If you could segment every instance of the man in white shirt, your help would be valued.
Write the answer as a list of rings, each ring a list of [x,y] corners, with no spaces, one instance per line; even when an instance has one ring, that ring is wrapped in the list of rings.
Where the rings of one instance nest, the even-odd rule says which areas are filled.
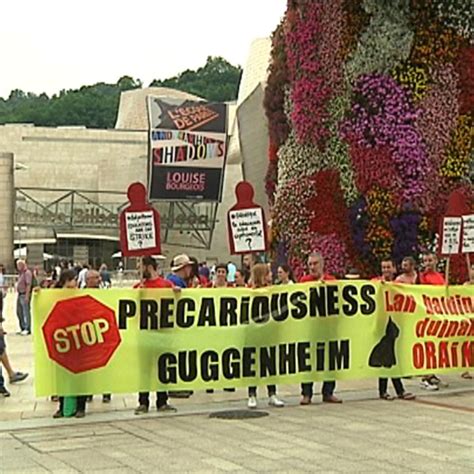
[[[86,277],[89,270],[89,265],[85,264],[84,264],[81,270],[78,275],[78,280],[77,285],[78,283],[78,288],[85,288],[86,286]]]

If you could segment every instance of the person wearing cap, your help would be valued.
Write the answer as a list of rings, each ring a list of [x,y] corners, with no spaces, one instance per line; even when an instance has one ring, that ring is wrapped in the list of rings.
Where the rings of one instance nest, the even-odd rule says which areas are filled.
[[[175,286],[183,289],[188,288],[188,281],[192,273],[192,267],[193,263],[189,256],[185,254],[180,254],[173,258],[171,269],[172,273],[167,276],[167,280],[171,282]]]

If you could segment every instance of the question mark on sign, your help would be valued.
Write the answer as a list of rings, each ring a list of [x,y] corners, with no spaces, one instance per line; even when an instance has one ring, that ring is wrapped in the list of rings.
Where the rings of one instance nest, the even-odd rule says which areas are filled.
[[[246,239],[247,245],[248,243],[249,250],[253,249],[251,248],[251,244],[252,240],[250,237]]]

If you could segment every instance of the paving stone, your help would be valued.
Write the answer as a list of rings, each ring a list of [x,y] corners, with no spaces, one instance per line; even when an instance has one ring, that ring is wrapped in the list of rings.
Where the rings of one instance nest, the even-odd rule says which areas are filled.
[[[455,375],[446,377],[450,384],[449,388],[434,394],[420,391],[417,379],[406,381],[405,386],[418,394],[419,402],[409,403],[402,402],[384,403],[377,400],[374,380],[338,383],[338,392],[345,401],[341,406],[322,404],[319,395],[315,395],[313,406],[299,407],[299,386],[283,386],[278,389],[288,403],[283,410],[268,410],[270,416],[256,420],[218,420],[209,418],[207,414],[216,410],[241,408],[245,406],[247,392],[242,388],[231,394],[219,391],[211,397],[199,391],[190,400],[171,400],[179,409],[178,416],[162,416],[153,411],[145,417],[134,416],[132,410],[136,405],[136,394],[114,395],[112,405],[103,405],[98,396],[88,407],[88,416],[83,420],[69,419],[53,420],[51,416],[57,405],[45,399],[34,400],[33,375],[23,383],[12,387],[12,398],[0,400],[0,472],[88,472],[177,472],[181,473],[256,472],[286,473],[303,472],[339,473],[376,472],[428,472],[461,473],[474,472],[474,384]],[[22,370],[32,371],[31,342],[11,334],[9,338],[9,349]],[[433,406],[434,402],[445,406]]]
[[[201,461],[213,467],[220,471],[234,471],[243,470],[242,466],[230,461],[221,458],[213,457],[206,457],[208,458],[201,459]]]

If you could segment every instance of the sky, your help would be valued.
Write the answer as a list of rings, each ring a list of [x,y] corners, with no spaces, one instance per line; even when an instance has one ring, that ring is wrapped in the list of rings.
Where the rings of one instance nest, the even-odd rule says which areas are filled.
[[[98,82],[114,83],[122,76],[127,75],[141,79],[146,86],[154,79],[164,79],[187,69],[195,69],[205,64],[207,56],[222,56],[233,64],[244,65],[252,39],[270,35],[283,16],[287,0],[130,0],[125,2],[106,0],[82,0],[78,2],[63,0],[19,0],[0,2],[0,17],[2,21],[0,32],[0,97],[7,98],[13,88],[28,92],[53,94],[63,89],[71,89]]]

